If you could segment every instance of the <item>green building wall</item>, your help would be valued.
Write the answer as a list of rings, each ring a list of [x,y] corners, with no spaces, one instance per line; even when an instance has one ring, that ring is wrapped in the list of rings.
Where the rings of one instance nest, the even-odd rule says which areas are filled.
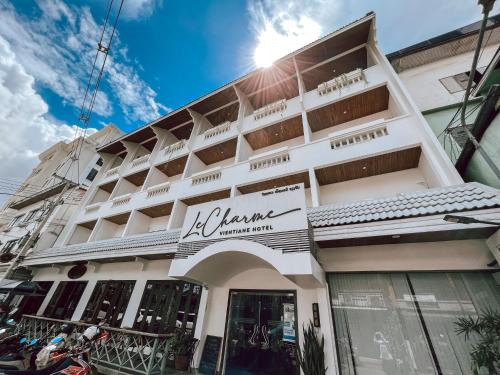
[[[444,135],[444,130],[457,111],[459,105],[439,108],[424,112],[423,114],[431,128],[453,163],[455,163],[461,153],[461,148],[451,135]],[[477,182],[500,189],[500,179],[498,179],[480,154],[475,152],[463,177],[466,182]],[[494,162],[500,167],[500,115],[497,115],[485,133],[481,141],[481,145]],[[472,111],[467,118],[467,123],[470,124],[474,122],[476,117],[479,112],[479,108],[474,111],[472,110],[480,103],[476,101],[468,104],[467,112]],[[459,113],[454,119],[459,120]]]

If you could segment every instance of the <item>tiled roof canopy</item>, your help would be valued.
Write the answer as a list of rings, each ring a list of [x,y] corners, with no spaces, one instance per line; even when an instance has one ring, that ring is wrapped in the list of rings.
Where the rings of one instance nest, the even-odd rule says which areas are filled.
[[[43,249],[33,252],[28,255],[27,260],[34,259],[49,258],[62,256],[87,255],[89,256],[98,253],[109,253],[116,252],[123,253],[130,250],[134,251],[148,249],[152,249],[161,248],[168,251],[175,252],[177,244],[180,234],[180,230],[174,230],[170,231],[159,231],[141,235],[97,241],[86,243],[70,245],[64,247]],[[173,246],[164,246],[166,245],[175,245]]]
[[[316,207],[308,209],[308,218],[313,227],[335,226],[385,220],[415,217],[481,209],[500,207],[500,192],[481,184],[475,183],[464,184],[442,188],[430,189],[408,193],[402,193],[394,197],[359,201],[352,203]]]

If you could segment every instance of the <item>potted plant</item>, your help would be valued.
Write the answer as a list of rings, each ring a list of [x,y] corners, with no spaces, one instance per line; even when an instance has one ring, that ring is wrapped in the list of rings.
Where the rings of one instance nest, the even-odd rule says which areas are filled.
[[[195,342],[191,334],[181,329],[177,329],[172,339],[171,344],[171,348],[174,354],[175,358],[175,369],[178,370],[185,371],[188,369],[190,360],[194,346]]]
[[[303,326],[303,332],[304,342],[302,352],[299,347],[297,350],[297,356],[299,364],[303,371],[304,375],[322,375],[326,374],[324,347],[324,337],[319,338],[316,333],[312,322],[310,322],[306,330]]]
[[[465,340],[469,341],[472,335],[474,338],[476,343],[471,345],[471,370],[474,375],[499,374],[500,372],[500,312],[492,309],[488,308],[475,319],[472,317],[461,317],[455,322],[457,334],[464,334]]]

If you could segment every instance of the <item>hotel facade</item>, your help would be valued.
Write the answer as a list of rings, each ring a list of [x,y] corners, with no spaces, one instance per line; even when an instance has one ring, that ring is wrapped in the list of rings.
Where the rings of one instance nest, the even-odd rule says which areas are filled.
[[[312,321],[324,338],[327,374],[470,374],[470,345],[454,332],[454,323],[459,316],[475,316],[486,307],[500,309],[498,265],[500,237],[494,225],[478,223],[465,225],[442,220],[447,213],[488,221],[500,220],[499,191],[477,183],[464,183],[392,67],[377,45],[374,13],[370,14],[277,61],[271,68],[258,70],[98,149],[104,163],[78,209],[52,247],[32,251],[22,262],[37,282],[44,282],[48,291],[31,322],[68,320],[94,323],[104,317],[125,336],[156,340],[178,328],[189,330],[200,340],[192,364],[198,368],[208,339],[220,338],[213,370],[225,374],[248,373],[298,373],[294,349],[303,342],[302,327]],[[161,372],[164,361],[159,347],[130,349],[140,341],[129,339],[126,353],[154,359],[141,373]],[[116,358],[100,361],[101,370],[125,373],[136,365]]]

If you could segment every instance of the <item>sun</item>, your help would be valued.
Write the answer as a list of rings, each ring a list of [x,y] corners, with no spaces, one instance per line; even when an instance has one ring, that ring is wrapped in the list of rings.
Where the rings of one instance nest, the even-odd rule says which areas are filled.
[[[265,68],[271,66],[276,60],[313,41],[319,38],[321,34],[321,28],[319,24],[310,18],[304,16],[297,20],[283,20],[280,23],[280,31],[269,21],[264,22],[259,29],[257,37],[257,44],[254,51],[254,62],[257,67]]]

